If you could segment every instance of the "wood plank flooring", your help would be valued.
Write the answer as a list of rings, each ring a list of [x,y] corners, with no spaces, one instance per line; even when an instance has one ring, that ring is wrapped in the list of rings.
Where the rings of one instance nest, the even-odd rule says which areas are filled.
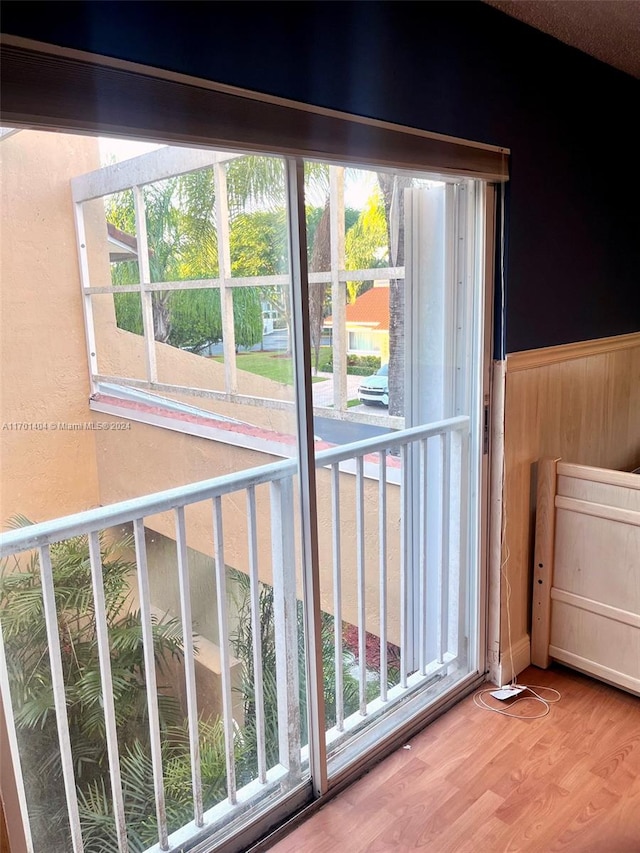
[[[470,696],[418,735],[404,748],[395,752],[270,849],[274,853],[376,853],[421,850],[431,853],[502,853],[572,851],[583,853],[640,853],[640,699],[569,670],[555,666],[547,671],[531,668],[520,676],[520,683],[554,686],[563,696],[546,717],[538,720],[513,719],[476,708]]]
[[[9,843],[3,804],[1,796],[0,797],[0,853],[9,853]]]

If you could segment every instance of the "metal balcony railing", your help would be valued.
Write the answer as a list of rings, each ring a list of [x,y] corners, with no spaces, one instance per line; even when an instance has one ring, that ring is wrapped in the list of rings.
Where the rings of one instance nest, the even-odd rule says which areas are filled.
[[[158,843],[148,850],[176,851],[206,833],[215,831],[274,790],[288,790],[298,783],[308,759],[301,740],[299,680],[294,487],[297,470],[296,460],[286,460],[4,533],[0,540],[0,558],[38,551],[57,726],[72,850],[77,853],[90,848],[84,845],[69,728],[50,548],[79,534],[88,537],[112,803],[120,853],[129,851],[105,605],[105,593],[99,533],[125,524],[133,527],[155,798]],[[341,478],[355,476],[359,685],[359,709],[346,717],[342,697],[343,648],[341,630],[335,630],[336,724],[326,735],[329,746],[345,738],[349,731],[456,659],[455,632],[450,620],[459,612],[451,606],[449,572],[459,572],[460,551],[451,532],[453,513],[459,518],[465,484],[469,418],[459,417],[323,451],[316,454],[316,467],[330,469],[333,525],[333,615],[336,627],[342,624],[340,515],[342,502]],[[233,717],[222,498],[231,495],[244,495],[247,516],[251,627],[260,627],[258,561],[266,543],[258,541],[256,488],[266,484],[269,491],[277,679],[278,763],[268,767],[265,730],[260,631],[252,630],[257,738],[257,778],[238,788],[234,744],[238,726]],[[168,511],[174,516],[183,639],[185,688],[190,749],[193,821],[177,829],[168,826],[153,635],[145,518]],[[221,702],[225,744],[227,798],[211,808],[204,809],[200,761],[194,639],[191,631],[183,628],[192,625],[185,508],[206,501],[211,501],[221,670]],[[367,699],[366,642],[365,567],[365,479],[372,476],[378,479],[379,574],[374,581],[379,591],[380,670],[386,672],[389,608],[387,593],[387,489],[400,487],[400,543],[415,542],[416,548],[403,547],[400,564],[400,614],[394,614],[400,625],[401,646],[399,683],[388,690],[386,678],[381,678],[379,696]],[[428,567],[427,538],[427,486],[430,451],[436,443],[441,493],[441,556],[438,583],[436,655],[430,656],[425,629]],[[0,682],[28,850],[34,851],[11,696],[5,645],[0,636]],[[419,587],[420,628],[414,634],[419,651],[409,658],[409,614]],[[417,571],[418,583],[408,580]]]

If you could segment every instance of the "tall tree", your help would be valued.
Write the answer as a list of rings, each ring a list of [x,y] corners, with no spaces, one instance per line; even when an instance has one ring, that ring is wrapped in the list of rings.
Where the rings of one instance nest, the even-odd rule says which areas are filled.
[[[390,283],[389,298],[389,345],[390,349],[389,366],[389,415],[404,416],[404,370],[405,302],[404,279],[391,279]],[[386,217],[389,251],[389,262],[391,267],[404,266],[404,241],[405,237],[404,218],[404,190],[412,185],[412,178],[405,176],[380,172],[377,177],[382,193]]]
[[[210,169],[155,183],[144,188],[151,282],[217,277],[218,272],[217,244],[213,208],[213,182]],[[222,339],[222,328],[219,291],[208,288],[198,290],[168,291],[153,291],[152,298],[155,340],[197,352]],[[252,347],[261,340],[262,326],[260,294],[253,288],[244,288],[233,293],[235,337],[237,346]],[[139,334],[142,330],[141,304],[137,294],[117,294],[115,298],[117,323],[122,327]],[[128,192],[115,197],[107,207],[107,219],[123,230],[135,233],[132,193]],[[114,264],[112,274],[114,283],[123,284],[139,281],[139,267],[136,260]]]
[[[38,555],[33,552],[25,563],[0,562],[0,612],[14,712],[37,849],[66,853],[70,849],[61,755],[59,745],[47,629],[43,615],[41,566]],[[54,588],[62,670],[71,747],[77,788],[80,793],[95,784],[104,788],[109,772],[105,734],[105,719],[100,683],[99,648],[87,536],[78,536],[50,546],[51,577]],[[113,695],[120,748],[125,752],[136,746],[148,752],[149,726],[140,612],[129,609],[131,575],[135,573],[135,563],[126,557],[133,545],[131,536],[112,542],[104,535],[100,538],[104,591],[104,602],[111,657]],[[178,618],[153,619],[152,631],[157,673],[169,673],[171,659],[182,656],[182,627]],[[158,704],[163,732],[182,718],[178,700],[159,689]],[[31,525],[25,516],[16,516],[7,523],[12,529]]]
[[[145,190],[152,281],[217,277],[218,256],[213,169],[208,169],[149,185]],[[288,270],[285,217],[286,198],[283,162],[277,158],[250,156],[230,160],[227,169],[233,275],[252,276],[282,274]],[[386,260],[392,266],[404,265],[404,189],[411,185],[411,178],[380,172],[378,176],[379,193],[373,195],[359,215],[351,210],[346,210],[346,252],[348,268],[372,268]],[[197,351],[221,339],[220,294],[214,289],[153,293],[155,339]],[[305,184],[316,198],[325,198],[323,205],[307,208],[308,258],[311,273],[330,270],[330,205],[328,187],[328,166],[305,162]],[[233,288],[236,344],[249,347],[261,340],[260,302],[268,302],[289,318],[288,288],[242,288]],[[391,414],[404,415],[404,280],[390,281],[389,377]],[[328,309],[326,284],[313,284],[309,292],[310,331],[317,367],[324,317]],[[116,296],[117,322],[132,331],[142,331],[140,301],[136,293]],[[110,209],[110,222],[133,233],[133,194],[125,193]],[[129,262],[130,273],[114,270],[114,282],[137,281],[137,264]],[[367,283],[351,283],[348,290],[350,300],[367,287]]]
[[[345,226],[346,230],[345,243],[346,270],[370,269],[387,265],[389,252],[387,221],[380,188],[377,185],[367,199],[361,211],[345,210]],[[373,286],[373,281],[367,282],[354,280],[346,282],[348,301],[352,303],[363,292]],[[356,214],[352,221],[350,214]]]
[[[309,266],[309,273],[327,271],[331,269],[330,211],[330,201],[327,199],[315,231]],[[328,282],[317,282],[309,285],[309,317],[311,344],[314,357],[314,369],[317,374],[319,362],[319,356],[324,316],[324,307],[326,301]]]
[[[149,248],[149,261],[151,281],[156,282],[175,279],[177,272],[180,242],[179,213],[174,202],[178,178],[172,178],[145,187],[144,195],[145,201],[147,233]],[[170,303],[172,295],[170,291],[154,291],[151,296],[153,311],[154,337],[156,341],[164,343],[170,342],[171,326]]]

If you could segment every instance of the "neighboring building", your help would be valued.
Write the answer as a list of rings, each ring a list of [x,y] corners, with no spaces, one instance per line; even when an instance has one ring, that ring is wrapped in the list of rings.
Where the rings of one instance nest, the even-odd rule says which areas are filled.
[[[347,353],[355,355],[372,355],[379,356],[382,362],[388,361],[389,353],[389,286],[387,282],[375,282],[373,287],[358,296],[354,302],[346,305]],[[333,330],[333,316],[328,316],[325,321],[325,328]]]
[[[107,231],[109,247],[109,258],[112,263],[116,263],[126,261],[136,260],[138,256],[137,242],[135,236],[127,233],[118,228],[112,222],[107,222]]]

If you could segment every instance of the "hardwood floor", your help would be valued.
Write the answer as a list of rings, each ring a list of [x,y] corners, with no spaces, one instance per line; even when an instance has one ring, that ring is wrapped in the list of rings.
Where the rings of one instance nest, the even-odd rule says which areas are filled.
[[[9,844],[5,818],[4,809],[1,797],[0,798],[0,853],[9,853]]]
[[[557,667],[546,671],[530,668],[518,678],[521,683],[554,686],[563,696],[546,717],[536,720],[513,719],[476,708],[470,696],[399,750],[270,848],[273,853],[353,853],[422,850],[432,853],[502,853],[568,851],[584,853],[640,853],[640,699],[569,670]],[[517,710],[526,711],[524,703]]]

